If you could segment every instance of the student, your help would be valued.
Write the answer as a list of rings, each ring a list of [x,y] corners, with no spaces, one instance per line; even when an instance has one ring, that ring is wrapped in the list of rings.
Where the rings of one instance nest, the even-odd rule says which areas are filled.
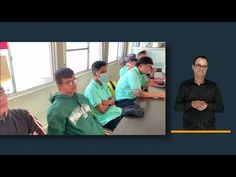
[[[106,84],[107,78],[107,73],[106,62],[102,61],[97,61],[92,64],[92,71],[93,77],[91,81],[87,87],[85,91],[85,95],[88,99],[90,102],[95,108],[94,114],[96,118],[103,126],[103,127],[107,128],[111,130],[115,130],[114,129],[122,118],[122,109],[118,107],[116,107],[114,99],[113,99],[108,87]]]
[[[146,75],[148,80],[149,79],[154,79],[154,77],[156,70],[155,68],[151,68],[151,69]],[[138,61],[139,60],[144,57],[148,57],[147,51],[145,50],[143,50],[139,52],[137,56]],[[144,90],[148,91],[145,89],[144,89]]]
[[[151,58],[149,57],[143,57],[138,61],[137,65],[130,70],[124,75],[120,78],[118,82],[116,87],[115,94],[116,105],[123,108],[128,106],[135,105],[134,100],[138,97],[153,97],[164,98],[166,93],[162,92],[146,92],[141,89],[141,85],[144,88],[148,89],[150,83],[146,76],[146,75],[152,68],[153,62]]]
[[[220,91],[218,85],[214,82],[206,79],[206,75],[208,67],[208,60],[206,56],[196,56],[193,61],[192,67],[194,78],[186,81],[182,82],[179,88],[178,94],[176,98],[175,106],[175,110],[180,111],[184,111],[183,118],[183,129],[215,129],[215,112],[223,112],[224,107]]]
[[[48,109],[47,113],[48,129],[48,134],[51,135],[104,135],[104,130],[100,123],[94,118],[93,113],[93,109],[91,105],[85,96],[77,92],[76,79],[72,70],[68,68],[61,68],[56,71],[55,76],[55,80],[58,88],[60,92],[50,97],[50,101],[52,104]]]
[[[8,104],[8,98],[4,91],[3,87],[0,86],[0,135],[44,135],[45,133],[42,126],[38,120],[28,111],[23,109],[9,109]]]
[[[122,67],[126,65],[130,59],[135,58],[136,58],[136,54],[130,53],[132,54],[129,54],[125,57],[124,57],[122,61],[121,66]]]
[[[147,57],[148,55],[147,56],[147,51],[145,50],[143,50],[139,52],[137,56],[138,61],[139,60],[143,57]]]
[[[136,65],[138,61],[137,58],[130,58],[128,62],[125,66],[120,69],[119,73],[120,77],[135,66]]]

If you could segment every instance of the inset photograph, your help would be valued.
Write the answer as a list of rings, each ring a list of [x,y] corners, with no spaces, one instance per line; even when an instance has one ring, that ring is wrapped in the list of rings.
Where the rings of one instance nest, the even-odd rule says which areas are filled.
[[[108,136],[119,135],[166,135],[166,95],[165,91],[166,83],[166,42],[121,42],[116,42],[0,42],[0,60],[1,64],[0,91],[0,135],[104,135]]]

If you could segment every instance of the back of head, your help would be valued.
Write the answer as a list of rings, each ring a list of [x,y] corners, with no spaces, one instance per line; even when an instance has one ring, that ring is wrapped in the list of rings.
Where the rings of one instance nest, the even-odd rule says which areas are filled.
[[[123,66],[131,60],[136,58],[136,55],[132,53],[132,54],[127,55],[122,61],[122,64]]]
[[[133,57],[129,59],[128,62],[138,62],[138,59],[134,57]]]
[[[57,84],[62,84],[62,79],[69,78],[71,78],[74,74],[73,70],[69,69],[71,68],[64,67],[66,68],[61,68],[56,71],[54,77]]]
[[[153,60],[149,57],[141,57],[143,58],[139,59],[136,66],[138,67],[142,64],[146,65],[149,64],[153,65]]]
[[[142,58],[143,56],[147,56],[147,51],[145,50],[143,50],[139,52],[137,56],[138,59]]]
[[[147,51],[145,50],[143,50],[139,52],[138,55],[144,54],[147,55]]]
[[[92,72],[94,76],[95,74],[102,66],[106,66],[108,64],[106,62],[102,61],[95,61],[92,65]]]

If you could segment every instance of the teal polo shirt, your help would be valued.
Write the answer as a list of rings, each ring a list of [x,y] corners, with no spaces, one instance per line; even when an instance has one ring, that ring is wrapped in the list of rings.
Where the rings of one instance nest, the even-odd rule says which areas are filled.
[[[102,85],[98,84],[96,81],[92,80],[91,81],[85,91],[85,95],[88,99],[92,105],[92,106],[96,107],[98,105],[102,103],[102,100],[106,100],[112,96],[105,82],[102,82]],[[109,107],[105,113],[103,113],[99,112],[97,108],[95,108],[94,115],[99,122],[103,125],[107,124],[110,121],[120,116],[122,112],[122,109],[114,105],[110,106]]]
[[[123,75],[129,70],[127,66],[125,66],[121,68],[119,72],[120,77]]]
[[[141,89],[141,86],[144,86],[148,79],[147,78],[145,74],[140,74],[140,73],[137,67],[133,67],[133,68],[124,74],[119,80],[116,87],[115,92],[115,100],[118,101],[124,99],[132,99],[136,98],[136,96],[133,90],[137,89]]]

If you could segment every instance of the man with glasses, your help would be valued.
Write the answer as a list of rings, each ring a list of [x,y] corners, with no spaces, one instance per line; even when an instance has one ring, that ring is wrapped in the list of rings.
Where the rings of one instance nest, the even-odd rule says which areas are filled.
[[[23,109],[9,109],[8,104],[8,97],[5,92],[3,88],[3,87],[0,86],[0,135],[43,135],[45,134],[42,126],[38,120],[28,111]]]
[[[94,111],[92,106],[84,95],[77,93],[76,79],[73,71],[69,68],[61,68],[56,71],[55,75],[55,79],[59,92],[51,96],[49,99],[52,104],[48,109],[47,113],[48,129],[47,133],[50,135],[104,135],[104,130],[100,123],[94,118],[93,113]]]
[[[195,78],[185,81],[180,85],[177,97],[176,96],[175,109],[177,111],[184,111],[183,118],[183,129],[216,129],[215,124],[215,112],[223,112],[224,108],[222,99],[220,91],[218,86],[215,82],[205,79],[208,67],[208,60],[206,56],[198,56],[194,58],[192,66],[194,77]]]

